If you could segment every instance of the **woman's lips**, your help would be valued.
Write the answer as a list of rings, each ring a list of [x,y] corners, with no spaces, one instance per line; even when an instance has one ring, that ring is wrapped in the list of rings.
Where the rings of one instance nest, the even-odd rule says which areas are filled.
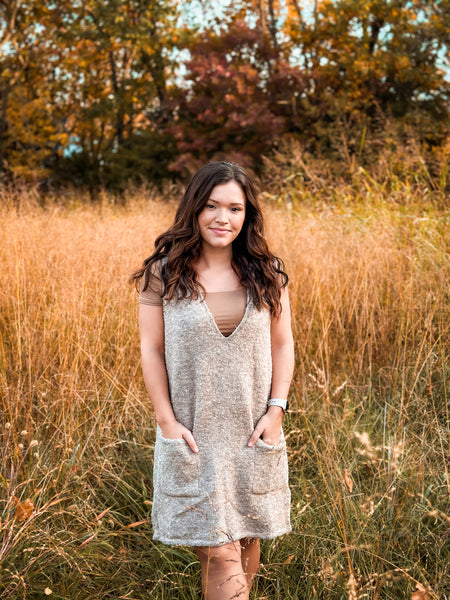
[[[215,228],[211,228],[211,231],[218,235],[223,235],[230,232],[229,231],[229,230]]]

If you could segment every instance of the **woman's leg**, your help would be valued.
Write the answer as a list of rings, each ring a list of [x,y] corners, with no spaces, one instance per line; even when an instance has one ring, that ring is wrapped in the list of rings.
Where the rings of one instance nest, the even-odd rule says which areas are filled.
[[[248,600],[249,596],[249,587],[247,583],[246,575],[243,570],[240,541],[217,547],[196,547],[195,551],[199,559],[201,566],[203,592],[206,600]]]
[[[258,538],[245,538],[240,540],[241,550],[241,560],[243,571],[246,577],[249,591],[258,569],[260,561],[260,543]]]

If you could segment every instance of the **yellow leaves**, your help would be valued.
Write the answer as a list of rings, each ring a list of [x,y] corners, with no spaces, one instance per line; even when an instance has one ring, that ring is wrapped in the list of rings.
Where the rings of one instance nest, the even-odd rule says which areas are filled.
[[[14,495],[12,499],[15,507],[15,512],[14,517],[18,523],[20,523],[28,519],[32,514],[34,510],[34,506],[30,499],[26,499],[23,503]]]
[[[403,55],[404,56],[399,56],[397,59],[397,65],[400,70],[410,68],[411,64],[409,59],[407,56]]]

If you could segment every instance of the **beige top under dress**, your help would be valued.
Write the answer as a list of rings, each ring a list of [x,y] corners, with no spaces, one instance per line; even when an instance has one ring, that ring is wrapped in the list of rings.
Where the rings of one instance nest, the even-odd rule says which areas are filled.
[[[244,538],[272,538],[291,531],[286,445],[283,437],[277,446],[266,445],[261,439],[251,448],[246,445],[254,428],[266,410],[271,387],[270,313],[265,309],[258,311],[243,289],[207,295],[206,299],[163,301],[165,356],[171,402],[176,419],[193,432],[199,451],[194,454],[183,439],[165,439],[157,426],[154,457],[152,521],[155,539],[171,545],[217,546]],[[140,303],[155,304],[155,297],[150,289],[140,294]]]
[[[224,336],[230,335],[237,326],[244,316],[246,304],[246,292],[245,288],[241,287],[235,290],[219,292],[212,292],[206,293],[205,300],[207,305],[213,316],[218,328]],[[157,306],[163,306],[163,301],[161,297],[161,287],[157,288],[154,282],[145,291],[141,291],[139,297],[139,303]]]

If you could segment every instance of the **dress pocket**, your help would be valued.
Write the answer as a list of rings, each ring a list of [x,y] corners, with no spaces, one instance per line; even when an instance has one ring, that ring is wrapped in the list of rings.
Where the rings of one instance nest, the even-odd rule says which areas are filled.
[[[167,439],[159,436],[159,450],[158,454],[159,462],[159,480],[160,490],[165,494],[169,496],[182,497],[190,497],[199,495],[199,470],[198,455],[191,450],[184,439]]]
[[[286,443],[283,438],[276,446],[268,445],[259,438],[254,447],[254,463],[252,492],[255,494],[265,494],[276,491],[285,487],[288,485],[288,470],[286,448]]]

